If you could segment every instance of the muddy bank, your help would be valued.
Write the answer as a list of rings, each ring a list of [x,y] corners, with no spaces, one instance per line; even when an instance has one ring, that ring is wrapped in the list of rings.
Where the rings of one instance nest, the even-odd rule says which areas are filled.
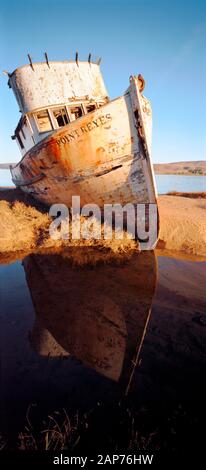
[[[34,252],[48,251],[53,250],[59,252],[66,247],[70,252],[71,256],[74,249],[77,263],[78,261],[78,252],[89,260],[90,254],[90,248],[96,246],[97,260],[110,258],[114,256],[120,258],[130,254],[139,249],[138,244],[132,240],[128,240],[126,236],[123,240],[87,240],[83,239],[77,240],[52,240],[49,234],[49,228],[51,221],[46,208],[32,198],[27,196],[19,190],[15,189],[0,189],[0,261],[4,261],[8,262],[15,259],[20,259],[27,254]],[[168,251],[172,253],[184,255],[193,257],[194,256],[206,257],[206,200],[203,198],[192,198],[166,195],[168,196],[159,196],[160,230],[159,241],[157,247],[168,255]]]

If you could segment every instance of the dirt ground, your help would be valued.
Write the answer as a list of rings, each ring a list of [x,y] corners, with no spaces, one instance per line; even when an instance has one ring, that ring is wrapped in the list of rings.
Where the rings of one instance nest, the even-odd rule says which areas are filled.
[[[201,256],[206,258],[206,199],[202,197],[202,198],[184,196],[184,197],[169,195],[159,196],[160,229],[158,248],[162,248],[169,251],[179,252],[183,254]]]

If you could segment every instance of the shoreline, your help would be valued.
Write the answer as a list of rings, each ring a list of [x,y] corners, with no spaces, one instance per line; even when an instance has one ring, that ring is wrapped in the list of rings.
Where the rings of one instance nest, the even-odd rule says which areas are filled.
[[[5,187],[0,189],[0,263],[9,263],[31,253],[58,252],[69,251],[73,259],[78,263],[83,257],[88,263],[92,257],[94,263],[101,261],[105,262],[114,260],[121,261],[126,259],[139,250],[138,243],[133,240],[128,240],[126,236],[124,240],[70,240],[52,240],[49,235],[49,227],[51,220],[48,215],[47,208],[18,189]],[[159,256],[168,256],[193,260],[206,260],[206,192],[186,193],[172,192],[172,193],[158,196],[158,204],[160,219],[160,231],[156,251]],[[95,259],[91,252],[95,248]]]
[[[206,173],[202,174],[194,173],[195,174],[191,173],[181,172],[180,173],[168,172],[170,171],[166,172],[159,172],[155,171],[155,175],[160,175],[165,176],[163,175],[178,176],[183,176],[200,177],[206,177]]]
[[[204,160],[194,160],[192,161],[188,161],[160,163],[153,163],[154,170],[155,174],[159,175],[161,174],[165,175],[194,176],[206,176],[206,161]]]

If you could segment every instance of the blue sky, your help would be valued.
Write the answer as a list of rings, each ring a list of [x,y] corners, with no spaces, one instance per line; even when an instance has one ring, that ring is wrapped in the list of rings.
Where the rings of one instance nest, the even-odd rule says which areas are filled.
[[[10,73],[17,67],[27,63],[27,52],[31,54],[33,61],[41,61],[46,50],[50,60],[64,60],[73,58],[78,49],[80,58],[85,59],[90,51],[95,56],[102,56],[101,69],[111,98],[121,95],[128,86],[130,74],[142,73],[146,80],[145,95],[151,100],[153,109],[153,162],[189,160],[204,160],[206,156],[206,19],[206,2],[199,0],[184,1],[170,0],[79,0],[75,1],[67,0],[0,0],[0,72],[7,69]],[[17,146],[10,138],[20,116],[16,102],[12,92],[7,86],[7,77],[0,73],[0,162],[19,161],[20,155]]]

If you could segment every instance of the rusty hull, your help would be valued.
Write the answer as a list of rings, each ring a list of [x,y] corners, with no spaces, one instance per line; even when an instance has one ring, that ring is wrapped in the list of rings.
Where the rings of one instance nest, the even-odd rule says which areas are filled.
[[[156,203],[156,196],[152,179],[149,175],[151,164],[144,154],[138,134],[130,94],[126,93],[125,95],[112,101],[91,113],[85,115],[61,129],[54,132],[32,148],[11,171],[14,183],[24,191],[31,194],[36,198],[46,204],[61,203],[71,206],[72,202],[72,196],[80,196],[82,205],[89,203],[96,203],[101,207],[106,203]]]

